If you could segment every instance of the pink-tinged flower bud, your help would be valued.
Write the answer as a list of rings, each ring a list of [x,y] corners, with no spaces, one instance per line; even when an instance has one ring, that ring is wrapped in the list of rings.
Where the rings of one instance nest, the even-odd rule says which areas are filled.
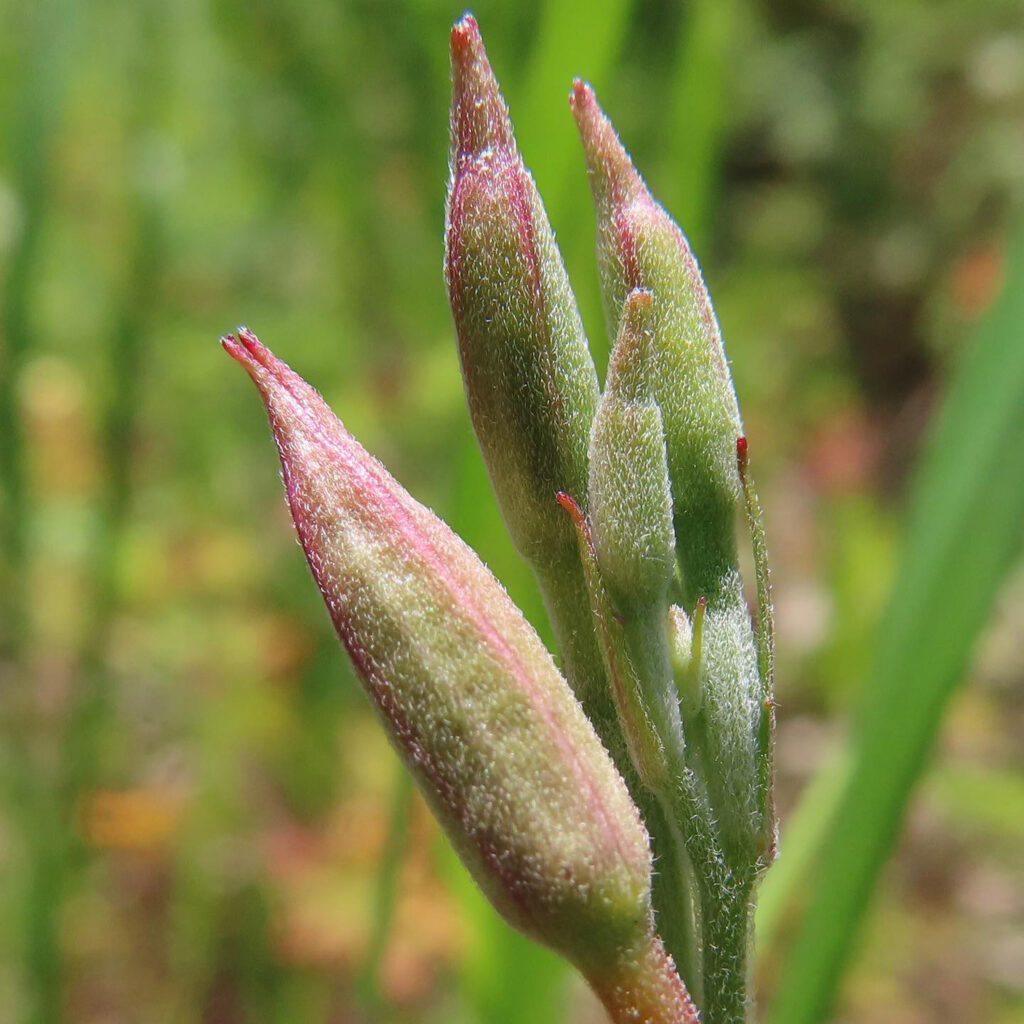
[[[598,381],[568,279],[537,189],[518,152],[508,115],[486,56],[475,21],[468,15],[452,31],[453,94],[451,120],[452,148],[445,265],[469,407],[475,429],[513,540],[530,562],[561,557],[565,551],[575,552],[575,538],[554,497],[560,491],[585,494],[588,436],[598,397]]]
[[[647,836],[620,776],[539,638],[481,561],[440,519],[418,503],[347,432],[316,392],[244,329],[222,344],[245,367],[264,399],[281,461],[288,500],[305,555],[339,634],[388,733],[471,873],[501,913],[515,926],[566,956],[594,981],[631,970],[630,963],[650,965],[655,947],[650,904],[651,862]]]
[[[560,491],[586,502],[588,435],[599,395],[598,380],[568,277],[538,191],[516,147],[512,126],[474,19],[467,14],[452,30],[451,174],[447,204],[445,270],[469,409],[478,441],[511,538],[538,576],[571,683],[594,719],[600,721],[604,687],[573,530],[555,499]]]

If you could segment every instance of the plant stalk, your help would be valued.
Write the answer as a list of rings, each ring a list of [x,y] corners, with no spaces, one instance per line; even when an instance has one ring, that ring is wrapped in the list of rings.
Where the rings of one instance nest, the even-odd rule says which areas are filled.
[[[698,1024],[700,1018],[687,990],[672,964],[659,937],[652,935],[646,947],[637,951],[636,955],[626,960],[613,971],[597,973],[589,977],[590,984],[607,1011],[612,1024]]]

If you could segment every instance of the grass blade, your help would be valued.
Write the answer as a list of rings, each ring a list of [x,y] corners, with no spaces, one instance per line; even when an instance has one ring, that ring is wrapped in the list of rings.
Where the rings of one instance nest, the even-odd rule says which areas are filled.
[[[803,793],[796,809],[785,825],[783,856],[769,870],[758,890],[755,917],[755,937],[759,953],[771,951],[783,928],[784,923],[804,882],[813,872],[813,866],[833,820],[839,799],[850,781],[852,752],[845,743],[829,755]]]
[[[579,74],[600,85],[612,69],[625,35],[631,4],[626,0],[597,0],[587,6],[586,17],[581,17],[578,3],[561,0],[543,5],[523,85],[513,93],[511,110],[517,136],[525,161],[534,174],[555,226],[564,212],[573,212],[575,225],[589,204],[577,134],[569,115],[568,96],[573,78]],[[566,47],[565,40],[572,39],[572,47]]]
[[[852,772],[838,799],[828,835],[816,859],[820,867],[803,920],[781,976],[781,986],[770,1019],[777,1024],[815,1024],[828,1014],[862,914],[896,836],[912,788],[925,763],[950,695],[964,674],[974,643],[987,618],[998,588],[1019,553],[1024,515],[1024,349],[1019,342],[1024,325],[1024,235],[1020,233],[1009,256],[1005,289],[957,371],[922,463],[911,500],[903,559],[883,622],[874,663],[854,730]]]

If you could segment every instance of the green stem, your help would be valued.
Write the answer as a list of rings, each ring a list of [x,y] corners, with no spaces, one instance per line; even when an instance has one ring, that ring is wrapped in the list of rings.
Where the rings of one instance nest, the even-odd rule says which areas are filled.
[[[669,751],[670,773],[674,783],[672,789],[661,794],[667,817],[679,826],[700,892],[703,1000],[701,1004],[702,1024],[752,1024],[747,995],[752,925],[752,899],[755,871],[734,870],[727,862],[718,839],[711,810],[691,769],[686,768],[680,759],[681,750]]]
[[[698,915],[701,910],[693,870],[681,838],[671,826],[660,803],[645,792],[640,806],[642,815],[650,833],[654,858],[654,871],[652,881],[652,899],[654,904],[656,928],[695,1002],[701,1007],[703,1000],[703,973]]]
[[[663,835],[673,835],[684,847],[700,892],[701,984],[703,991],[703,1020],[712,1024],[747,1024],[747,979],[751,926],[750,900],[758,862],[742,845],[732,848],[724,844],[713,801],[690,763],[679,714],[668,643],[668,610],[648,607],[625,618],[615,613],[601,578],[586,518],[576,504],[567,498],[562,502],[574,521],[595,632],[601,634],[603,666],[612,691],[620,695],[618,712],[623,718],[623,732],[630,728],[629,715],[642,711],[645,729],[634,728],[631,735],[641,740],[654,736],[652,749],[642,749],[646,771],[642,778],[661,807],[661,815],[648,813],[645,820]],[[673,933],[684,926],[682,907],[675,907],[658,926]],[[692,934],[698,934],[692,912],[688,921]],[[644,808],[644,795],[636,801]],[[639,705],[628,697],[639,696]]]
[[[752,884],[739,882],[726,889],[703,893],[704,921],[704,950],[705,998],[701,1008],[703,1024],[752,1024],[753,1012],[748,997],[749,958],[752,926]]]
[[[695,878],[690,858],[668,803],[656,795],[644,813],[656,859],[653,892],[659,932],[699,1007],[704,997],[704,967],[701,961],[701,941],[696,914],[703,916],[704,908],[693,904]],[[633,612],[622,624],[623,650],[643,697],[643,702],[655,731],[662,743],[681,752],[684,748],[669,647],[667,606],[657,604]]]
[[[701,992],[700,950],[692,898],[693,880],[688,855],[660,800],[640,782],[628,752],[607,675],[608,670],[597,639],[594,601],[599,599],[587,585],[585,573],[538,574],[551,622],[563,654],[566,673],[588,715],[627,782],[650,834],[655,862],[652,893],[658,931],[692,994]],[[651,690],[662,682],[670,695],[675,693],[668,651],[666,617],[654,611],[633,620],[625,645],[635,647],[632,657],[636,678],[653,682]],[[652,715],[655,727],[679,729],[678,715],[671,716],[666,700],[653,693],[647,703],[658,706]],[[580,550],[582,559],[592,554],[585,541]]]

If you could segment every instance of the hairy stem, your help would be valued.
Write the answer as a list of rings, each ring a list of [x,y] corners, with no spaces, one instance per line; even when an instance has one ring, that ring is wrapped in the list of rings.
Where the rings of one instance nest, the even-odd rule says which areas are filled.
[[[752,883],[738,881],[728,888],[705,892],[704,897],[704,944],[705,1000],[702,1006],[702,1024],[752,1024],[752,1010],[748,997],[749,956],[752,918]]]
[[[666,814],[681,827],[683,837],[700,891],[703,1000],[701,1006],[702,1024],[752,1024],[748,995],[749,956],[752,926],[752,899],[756,870],[734,870],[725,859],[715,833],[710,810],[698,787],[692,771],[684,768],[672,774],[676,784],[664,797]]]
[[[652,880],[652,892],[657,930],[697,1006],[703,1005],[703,975],[698,915],[701,911],[699,894],[696,889],[693,870],[681,838],[670,825],[660,804],[646,792],[640,807],[651,838],[654,855],[654,872]]]

